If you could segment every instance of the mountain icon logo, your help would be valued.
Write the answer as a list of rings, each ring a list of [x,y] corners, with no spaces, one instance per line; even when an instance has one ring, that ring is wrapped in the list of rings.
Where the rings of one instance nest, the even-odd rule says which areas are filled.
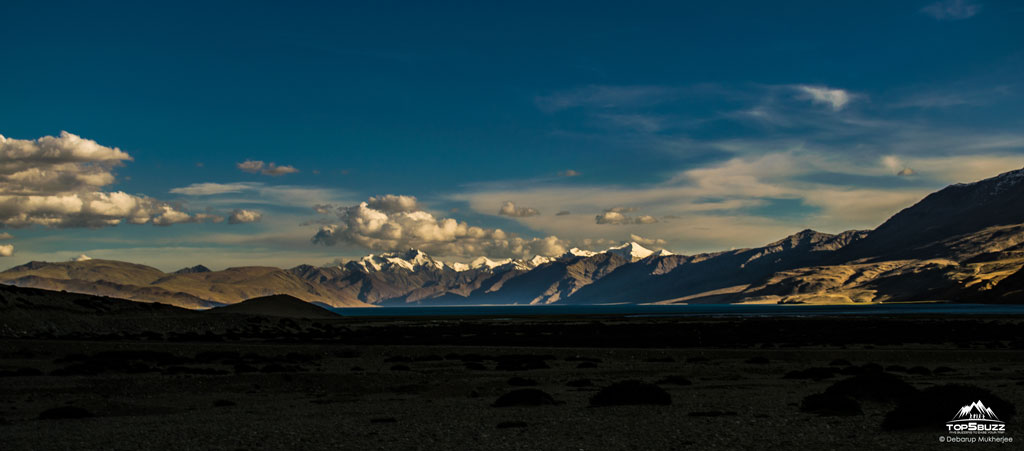
[[[946,422],[947,431],[952,434],[1004,434],[1006,426],[993,410],[985,405],[981,400],[977,400],[960,408],[954,415],[952,419]]]
[[[973,403],[963,406],[949,422],[976,421],[989,421],[1002,422],[998,417],[993,410],[985,406],[981,400],[978,400]]]

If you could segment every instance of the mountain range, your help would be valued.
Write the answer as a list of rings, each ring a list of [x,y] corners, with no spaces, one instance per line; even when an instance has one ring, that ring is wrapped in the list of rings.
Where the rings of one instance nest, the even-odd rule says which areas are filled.
[[[950,185],[898,213],[873,230],[843,232],[835,235],[805,230],[761,247],[691,255],[676,255],[663,250],[653,251],[633,242],[599,252],[573,249],[556,258],[538,256],[528,260],[478,258],[467,264],[443,262],[415,249],[368,256],[339,265],[320,267],[302,265],[288,269],[254,266],[212,271],[201,265],[168,273],[144,265],[99,259],[51,263],[32,262],[0,272],[0,284],[100,295],[200,309],[234,303],[253,297],[285,294],[326,306],[532,304],[657,303],[851,303],[929,301],[1024,303],[1024,172],[1023,168],[975,183]]]

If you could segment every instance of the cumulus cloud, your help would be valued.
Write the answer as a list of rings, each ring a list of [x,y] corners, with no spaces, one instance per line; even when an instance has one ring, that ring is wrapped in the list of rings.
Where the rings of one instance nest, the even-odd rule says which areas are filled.
[[[529,207],[517,207],[513,201],[505,201],[498,210],[499,215],[514,217],[527,217],[540,215],[540,212],[536,209]]]
[[[410,196],[389,194],[387,195],[370,197],[367,202],[368,206],[373,209],[383,211],[388,213],[411,212],[418,210],[419,208],[416,197]]]
[[[851,100],[852,96],[845,90],[818,86],[799,85],[794,88],[800,93],[802,97],[807,98],[816,104],[823,104],[828,105],[835,111],[841,111]]]
[[[932,17],[937,20],[944,21],[961,20],[970,18],[977,14],[981,9],[981,5],[973,2],[962,0],[945,0],[930,4],[921,9],[921,12]]]
[[[632,216],[623,213],[635,211],[635,208],[625,207],[614,207],[596,215],[595,220],[597,224],[621,225],[632,224],[652,224],[659,221],[654,217],[649,215]]]
[[[237,167],[244,172],[255,173],[272,176],[279,176],[298,172],[300,171],[292,166],[284,165],[278,165],[274,162],[266,163],[264,161],[256,160],[247,160],[237,164]]]
[[[13,255],[14,253],[14,246],[10,244],[5,244],[7,245],[0,245],[0,257],[9,257]]]
[[[79,262],[88,261],[93,259],[85,254],[80,254],[79,256],[71,259],[72,261]]]
[[[582,175],[581,173],[575,170],[571,169],[566,169],[568,170],[561,171],[557,174],[560,176],[565,177],[574,177]]]
[[[415,197],[389,195],[372,198],[366,202],[338,209],[338,223],[323,225],[312,238],[313,242],[327,246],[350,244],[381,251],[417,248],[441,256],[451,256],[528,257],[534,255],[555,256],[564,253],[568,247],[568,243],[554,236],[539,238],[523,238],[499,229],[491,229],[474,226],[449,218],[439,218],[426,211],[407,208],[417,204]]]
[[[261,212],[253,210],[243,209],[236,209],[229,214],[228,221],[229,224],[241,224],[259,222],[263,216]]]
[[[120,192],[105,192],[102,187],[114,183],[113,169],[132,159],[128,154],[117,148],[108,147],[67,132],[62,132],[59,137],[48,136],[32,140],[11,139],[0,135],[0,224],[12,227],[39,225],[55,227],[98,227],[115,225],[125,221],[136,224],[149,223],[160,225],[194,221],[191,216],[172,205],[152,198]]]

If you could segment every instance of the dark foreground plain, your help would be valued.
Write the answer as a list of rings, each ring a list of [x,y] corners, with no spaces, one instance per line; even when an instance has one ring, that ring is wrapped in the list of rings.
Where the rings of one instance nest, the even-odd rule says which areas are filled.
[[[71,300],[32,301],[48,292],[6,294],[0,349],[0,434],[3,450],[166,449],[170,450],[385,449],[501,450],[508,449],[604,450],[609,449],[942,449],[939,439],[956,410],[979,396],[1004,420],[1013,444],[968,446],[972,449],[1015,449],[1024,439],[1024,425],[1014,411],[1024,397],[1022,318],[941,316],[772,318],[627,318],[612,316],[470,318],[293,318],[242,313],[191,312],[168,307],[63,295]],[[44,306],[28,316],[27,305]]]

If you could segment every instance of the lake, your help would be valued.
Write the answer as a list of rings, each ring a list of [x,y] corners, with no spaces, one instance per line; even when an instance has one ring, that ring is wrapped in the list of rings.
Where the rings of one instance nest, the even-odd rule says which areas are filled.
[[[513,305],[459,306],[424,306],[357,308],[336,308],[332,310],[344,316],[361,317],[377,316],[392,317],[427,316],[492,316],[609,315],[636,317],[653,316],[772,316],[785,317],[871,315],[1024,315],[1024,305],[927,303],[903,303],[897,304],[809,305],[777,305],[709,304],[667,305],[610,304],[594,305]]]

